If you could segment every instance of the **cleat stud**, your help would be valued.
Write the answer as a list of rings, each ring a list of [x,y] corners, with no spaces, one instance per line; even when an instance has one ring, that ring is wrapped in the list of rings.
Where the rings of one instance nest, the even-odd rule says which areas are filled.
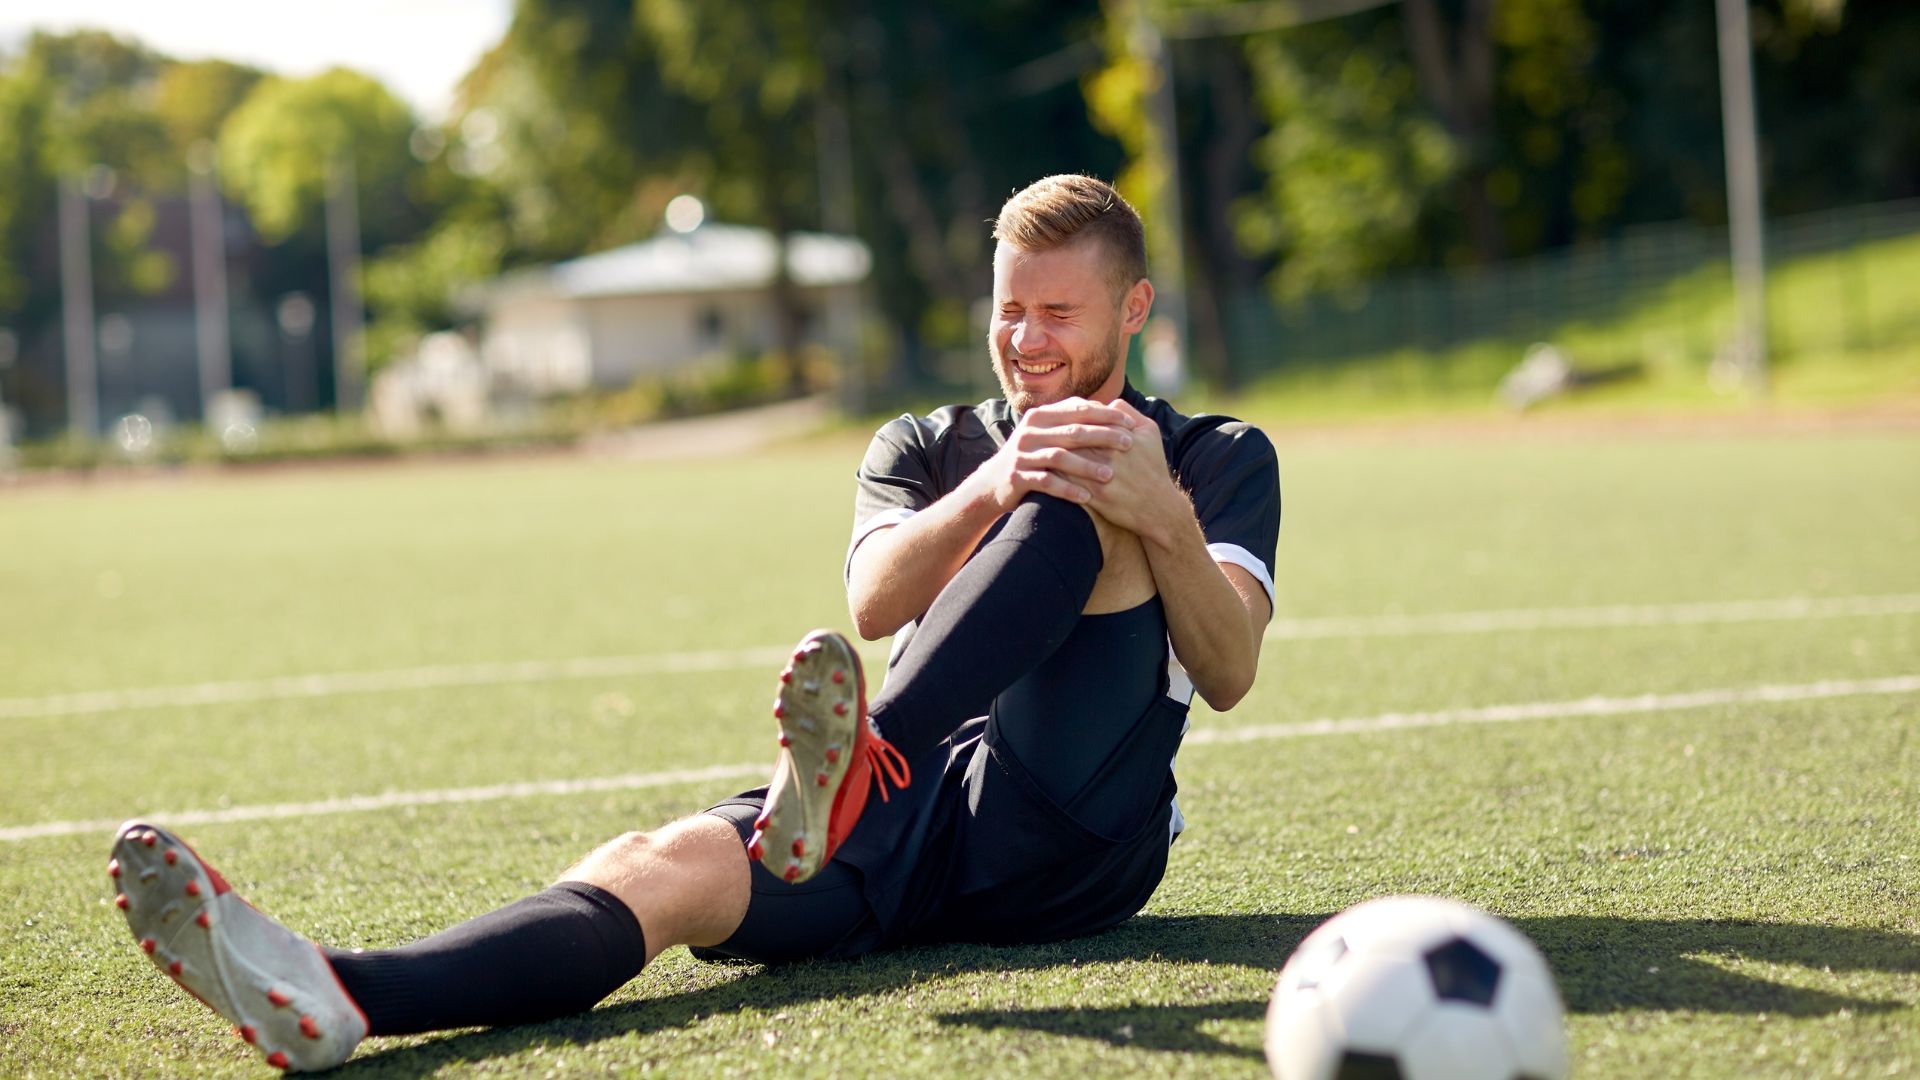
[[[151,830],[147,830],[140,836],[140,841],[149,848],[154,847],[157,842],[157,834]]]
[[[108,869],[109,876],[117,879],[121,873],[121,869],[117,859],[110,861]]]
[[[845,673],[844,669],[835,669],[832,675],[832,682],[836,684],[843,684],[845,680]]]
[[[761,834],[757,831],[747,846],[747,853],[750,859],[758,861],[763,859],[765,852]]]
[[[122,910],[127,910],[129,906],[129,898],[124,894],[117,894],[115,900],[116,907]]]
[[[800,876],[801,868],[797,863],[791,863],[786,869],[783,874],[783,880],[789,883],[794,882]]]
[[[825,749],[824,754],[825,761],[830,764],[838,763],[840,755],[840,749],[835,746],[831,746]]]
[[[176,865],[178,858],[178,854],[175,849],[170,848],[165,852],[164,859],[168,865]]]
[[[790,747],[792,742],[791,737],[783,731],[779,737],[779,745],[783,748]]]
[[[313,1017],[309,1015],[301,1015],[299,1023],[299,1028],[303,1036],[309,1039],[318,1039],[321,1033]]]
[[[169,965],[169,971],[176,979],[182,974],[184,966],[182,961],[176,960]]]
[[[784,719],[785,715],[784,705],[777,700],[773,707],[773,716],[777,719]]]
[[[790,667],[782,670],[779,677],[780,681],[783,685],[791,683],[793,678],[793,672]]]
[[[244,1041],[251,1045],[256,1043],[257,1039],[257,1032],[255,1028],[250,1025],[246,1025],[234,1028],[236,1034]]]
[[[269,989],[266,996],[270,1004],[276,1008],[285,1007],[291,1000],[289,996],[276,989]]]
[[[149,955],[153,955],[156,951],[157,945],[156,941],[151,938],[145,938],[140,941],[140,948]]]
[[[839,716],[843,716],[847,715],[848,707],[846,702],[836,702],[833,708],[835,715]]]
[[[210,917],[208,912],[202,911],[196,917],[195,922],[202,928],[210,928]]]
[[[186,885],[185,892],[188,897],[199,897],[201,890],[197,881],[189,881]]]
[[[828,786],[830,782],[829,773],[822,771],[816,775],[816,785],[822,787]]]
[[[791,846],[792,855],[796,858],[804,857],[805,851],[804,837],[796,837]]]
[[[283,1070],[288,1068],[289,1064],[288,1056],[283,1051],[277,1051],[267,1057],[267,1063],[272,1066]]]

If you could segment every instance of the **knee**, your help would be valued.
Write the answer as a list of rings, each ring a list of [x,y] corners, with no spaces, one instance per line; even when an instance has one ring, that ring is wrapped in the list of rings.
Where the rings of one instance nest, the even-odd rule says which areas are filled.
[[[1077,503],[1039,492],[1030,492],[1009,514],[1000,536],[1023,539],[1045,534],[1050,539],[1049,548],[1058,551],[1069,550],[1075,544],[1098,565],[1104,548],[1103,540],[1096,525],[1098,519],[1092,510]]]

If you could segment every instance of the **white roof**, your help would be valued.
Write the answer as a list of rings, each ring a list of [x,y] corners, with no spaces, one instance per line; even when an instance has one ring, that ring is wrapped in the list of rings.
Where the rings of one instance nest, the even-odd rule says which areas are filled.
[[[543,291],[568,299],[647,294],[669,294],[766,288],[774,278],[775,243],[772,234],[759,228],[725,224],[704,224],[688,233],[664,232],[652,239],[541,268],[532,268],[509,275],[501,284],[510,292]],[[814,287],[857,283],[867,278],[872,260],[867,247],[857,238],[813,233],[789,233],[786,255],[789,272],[797,286]]]

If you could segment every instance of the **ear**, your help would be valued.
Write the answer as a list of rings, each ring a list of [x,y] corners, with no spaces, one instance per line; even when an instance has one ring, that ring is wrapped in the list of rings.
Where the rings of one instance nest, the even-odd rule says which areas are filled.
[[[1132,285],[1123,298],[1120,306],[1122,318],[1121,329],[1126,334],[1137,334],[1142,330],[1150,314],[1154,298],[1154,291],[1150,282],[1145,278],[1141,278]]]

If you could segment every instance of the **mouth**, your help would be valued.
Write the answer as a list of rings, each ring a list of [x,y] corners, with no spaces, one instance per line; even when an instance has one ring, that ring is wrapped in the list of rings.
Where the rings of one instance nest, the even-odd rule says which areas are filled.
[[[1010,358],[1012,366],[1023,375],[1038,377],[1048,375],[1064,368],[1064,363],[1056,361],[1034,361],[1017,358]]]

